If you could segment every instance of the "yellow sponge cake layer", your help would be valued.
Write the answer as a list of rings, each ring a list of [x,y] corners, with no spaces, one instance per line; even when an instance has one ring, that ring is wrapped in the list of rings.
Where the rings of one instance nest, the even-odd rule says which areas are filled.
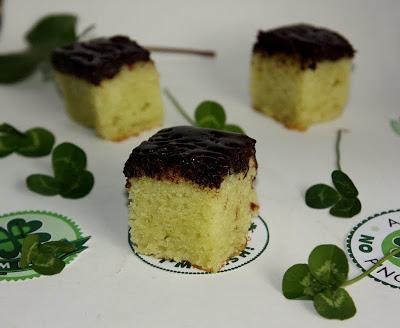
[[[254,182],[257,171],[257,164],[255,156],[255,140],[240,134],[208,129],[181,126],[161,130],[156,134],[133,150],[124,168],[130,200],[130,212],[129,219],[131,239],[136,249],[140,253],[163,259],[172,259],[176,261],[187,261],[197,267],[210,272],[217,272],[229,258],[243,250],[247,242],[248,230],[253,216],[257,214],[258,208]]]
[[[204,188],[193,183],[182,180],[173,182],[153,179],[146,177],[130,179],[131,188],[129,189],[130,207],[130,215],[129,222],[131,229],[131,239],[139,253],[151,255],[161,259],[172,259],[176,261],[188,261],[194,265],[207,271],[216,272],[221,268],[227,259],[243,250],[247,242],[247,232],[249,228],[251,219],[255,213],[257,201],[255,192],[252,186],[252,181],[255,177],[256,172],[254,164],[247,174],[242,173],[229,176],[222,183],[219,189]]]
[[[264,113],[283,123],[289,129],[306,130],[310,125],[334,119],[342,114],[343,109],[348,100],[351,65],[351,59],[345,58],[335,61],[322,61],[318,63],[315,69],[302,69],[298,62],[284,55],[275,55],[269,56],[262,53],[254,53],[252,59],[251,88],[252,104],[255,109]]]
[[[349,91],[349,83],[354,50],[348,41],[336,32],[326,29],[303,24],[287,26],[264,32],[260,31],[253,49],[251,68],[251,95],[253,108],[264,113],[282,123],[289,129],[306,130],[310,125],[333,119],[340,116],[348,99]]]
[[[85,42],[80,42],[54,50],[51,58],[55,73],[55,78],[64,96],[67,110],[71,118],[88,127],[94,128],[99,136],[109,140],[118,141],[137,134],[144,130],[161,125],[163,118],[163,110],[158,73],[148,51],[140,46],[135,42],[124,36],[117,36],[109,38],[100,38]]]
[[[55,77],[64,96],[68,113],[76,121],[86,126],[94,128],[99,136],[109,140],[118,141],[137,134],[144,130],[161,125],[163,120],[163,108],[159,84],[159,76],[152,61],[135,63],[132,67],[124,66],[113,79],[105,80],[98,86],[69,74],[55,72]]]

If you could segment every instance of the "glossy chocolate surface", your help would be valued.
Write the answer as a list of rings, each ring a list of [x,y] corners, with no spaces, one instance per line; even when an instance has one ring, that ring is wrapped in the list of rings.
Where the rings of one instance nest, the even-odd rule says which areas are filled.
[[[178,126],[160,130],[160,131],[134,149],[124,167],[124,174],[128,178],[145,176],[160,179],[175,180],[181,178],[194,182],[202,187],[219,188],[222,182],[227,175],[249,171],[249,159],[255,158],[255,140],[245,135],[209,129],[199,128],[188,126]]]
[[[315,69],[318,62],[325,60],[337,60],[344,57],[353,58],[355,51],[351,44],[342,36],[334,31],[305,24],[296,24],[282,27],[268,31],[259,31],[256,42],[253,49],[254,52],[264,52],[269,55],[282,54],[293,56],[300,60],[303,69],[308,68]]]
[[[110,38],[100,38],[85,42],[80,42],[56,49],[52,52],[51,60],[53,67],[58,71],[72,75],[84,79],[93,84],[98,85],[105,79],[111,79],[118,73],[123,65],[131,65],[140,61],[150,61],[150,53],[135,42],[124,36],[115,36]]]

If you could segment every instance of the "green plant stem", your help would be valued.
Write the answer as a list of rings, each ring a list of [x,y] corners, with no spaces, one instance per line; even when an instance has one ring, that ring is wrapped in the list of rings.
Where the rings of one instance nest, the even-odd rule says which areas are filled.
[[[343,283],[341,287],[345,287],[353,284],[357,282],[367,276],[371,273],[383,263],[390,258],[395,255],[400,254],[400,248],[399,248],[392,252],[391,252],[382,258],[377,262],[369,269],[360,275]]]
[[[168,89],[164,89],[164,91],[166,95],[173,104],[178,111],[192,126],[196,126],[195,122],[191,119],[191,118],[182,107]]]
[[[335,147],[336,151],[336,166],[338,170],[343,170],[341,169],[340,158],[341,160],[340,153],[340,145],[343,129],[339,129],[337,132],[336,145]]]

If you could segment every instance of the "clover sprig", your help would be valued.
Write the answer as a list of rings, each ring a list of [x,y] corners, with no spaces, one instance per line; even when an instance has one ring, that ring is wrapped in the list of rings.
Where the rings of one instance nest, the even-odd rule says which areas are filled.
[[[0,55],[0,83],[6,84],[18,82],[27,78],[39,69],[42,73],[45,80],[51,78],[51,74],[50,55],[53,49],[76,42],[86,33],[94,27],[92,26],[88,27],[78,36],[76,30],[77,16],[69,14],[52,14],[38,20],[26,34],[25,37],[28,47],[22,51]]]
[[[370,274],[384,262],[391,257],[400,254],[400,247],[390,252],[377,262],[369,269],[353,279],[348,280],[349,263],[345,254],[339,247],[329,244],[318,246],[310,253],[307,264],[296,264],[291,267],[285,272],[282,283],[282,290],[285,297],[289,299],[293,299],[312,300],[316,311],[324,318],[344,320],[353,317],[356,313],[356,307],[353,300],[350,295],[344,288],[357,282]]]
[[[94,184],[94,176],[90,171],[86,170],[87,160],[85,152],[79,147],[71,143],[66,142],[56,146],[52,154],[52,165],[54,173],[54,177],[42,174],[34,174],[27,177],[26,182],[29,189],[37,193],[48,196],[51,196],[59,194],[65,198],[80,198],[86,196],[91,190]]]
[[[311,208],[320,209],[330,208],[330,214],[337,217],[346,218],[350,218],[358,214],[361,210],[362,205],[358,197],[358,191],[354,184],[348,175],[342,171],[340,161],[340,145],[342,133],[345,130],[338,130],[336,144],[336,156],[337,170],[334,170],[331,175],[332,181],[335,188],[322,183],[311,186],[306,192],[305,199],[306,204]]]
[[[86,237],[71,241],[64,239],[57,241],[40,242],[40,237],[36,234],[31,234],[26,236],[22,244],[21,257],[19,265],[22,269],[30,268],[36,272],[43,275],[52,275],[60,273],[66,265],[65,260],[71,256],[80,252],[88,248],[84,245],[91,237]]]
[[[28,157],[39,157],[48,155],[51,151],[55,142],[55,137],[51,132],[43,128],[35,127],[37,128],[32,128],[24,132],[21,132],[11,125],[6,123],[0,124],[0,158],[5,157],[15,152],[16,153]]]
[[[194,119],[191,118],[179,103],[169,90],[165,90],[165,93],[169,99],[173,104],[177,110],[188,122],[190,124],[197,127],[214,129],[238,133],[245,134],[242,128],[235,124],[227,124],[226,121],[227,117],[224,108],[218,103],[214,101],[207,100],[200,103],[195,110],[195,114]]]

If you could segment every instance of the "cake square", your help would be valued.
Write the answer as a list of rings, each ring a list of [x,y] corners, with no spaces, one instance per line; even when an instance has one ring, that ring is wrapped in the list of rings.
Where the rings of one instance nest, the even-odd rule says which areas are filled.
[[[255,155],[255,140],[247,136],[229,132],[185,126],[180,126],[161,130],[149,139],[133,150],[124,167],[130,202],[129,209],[130,239],[139,253],[177,261],[188,261],[194,266],[210,272],[217,272],[230,257],[239,253],[246,247],[248,232],[252,218],[258,211],[257,199],[254,185],[257,169],[257,163]]]
[[[148,51],[140,46],[135,42],[124,36],[117,36],[109,38],[100,38],[85,42],[80,42],[54,50],[51,59],[55,74],[55,78],[64,97],[67,111],[72,119],[88,127],[94,128],[99,136],[109,140],[118,141],[139,134],[141,131],[161,125],[163,118],[163,110],[158,73]]]
[[[283,123],[288,129],[307,130],[310,125],[334,119],[342,114],[343,109],[348,100],[351,68],[354,49],[344,37],[333,31],[304,24],[298,24],[279,28],[265,32],[260,31],[253,49],[251,69],[251,94],[253,108]]]

